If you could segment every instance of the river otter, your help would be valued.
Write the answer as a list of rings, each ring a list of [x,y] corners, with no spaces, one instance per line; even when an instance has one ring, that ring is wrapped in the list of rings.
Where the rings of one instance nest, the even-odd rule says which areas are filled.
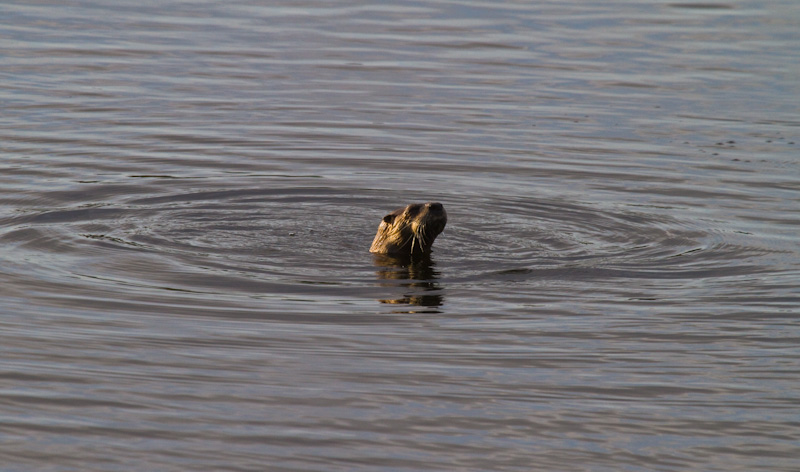
[[[370,248],[370,252],[389,255],[410,255],[428,253],[435,239],[444,229],[447,219],[446,213],[441,203],[428,202],[423,204],[412,204],[394,211],[385,216],[380,224],[376,235]]]

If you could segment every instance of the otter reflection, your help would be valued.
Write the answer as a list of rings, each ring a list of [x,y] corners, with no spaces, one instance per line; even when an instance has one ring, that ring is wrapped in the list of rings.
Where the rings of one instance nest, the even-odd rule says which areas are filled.
[[[398,256],[374,255],[374,262],[378,269],[376,273],[379,280],[384,280],[378,284],[383,287],[397,288],[398,292],[402,290],[402,295],[397,298],[378,300],[382,303],[389,304],[397,304],[428,307],[437,307],[443,304],[443,297],[441,293],[441,288],[437,282],[438,272],[434,268],[435,264],[431,259],[429,253],[412,256]],[[406,280],[409,282],[394,282]]]

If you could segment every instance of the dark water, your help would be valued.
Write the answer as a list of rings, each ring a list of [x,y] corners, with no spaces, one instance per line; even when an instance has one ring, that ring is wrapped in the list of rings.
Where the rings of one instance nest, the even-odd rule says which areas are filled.
[[[800,154],[800,3],[793,0],[706,2],[270,2],[5,2],[0,11],[0,469],[4,471],[795,471],[800,457]],[[450,219],[429,260],[400,266],[366,252],[381,217],[398,206],[429,199],[444,202]]]

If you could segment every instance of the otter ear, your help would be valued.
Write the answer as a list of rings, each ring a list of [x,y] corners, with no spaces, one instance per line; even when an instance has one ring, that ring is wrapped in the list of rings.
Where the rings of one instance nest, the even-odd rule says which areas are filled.
[[[383,217],[383,222],[384,222],[391,225],[392,224],[393,224],[395,217],[395,215],[391,214],[387,214],[387,215]]]

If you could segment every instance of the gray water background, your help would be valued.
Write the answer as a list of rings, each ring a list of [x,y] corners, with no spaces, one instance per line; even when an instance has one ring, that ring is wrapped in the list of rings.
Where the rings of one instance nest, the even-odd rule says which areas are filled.
[[[4,1],[0,11],[0,471],[796,471],[800,462],[800,236],[800,3],[793,1],[551,1],[255,2]],[[367,250],[382,215],[408,202],[442,201],[450,219],[429,260],[406,266],[375,259]]]

